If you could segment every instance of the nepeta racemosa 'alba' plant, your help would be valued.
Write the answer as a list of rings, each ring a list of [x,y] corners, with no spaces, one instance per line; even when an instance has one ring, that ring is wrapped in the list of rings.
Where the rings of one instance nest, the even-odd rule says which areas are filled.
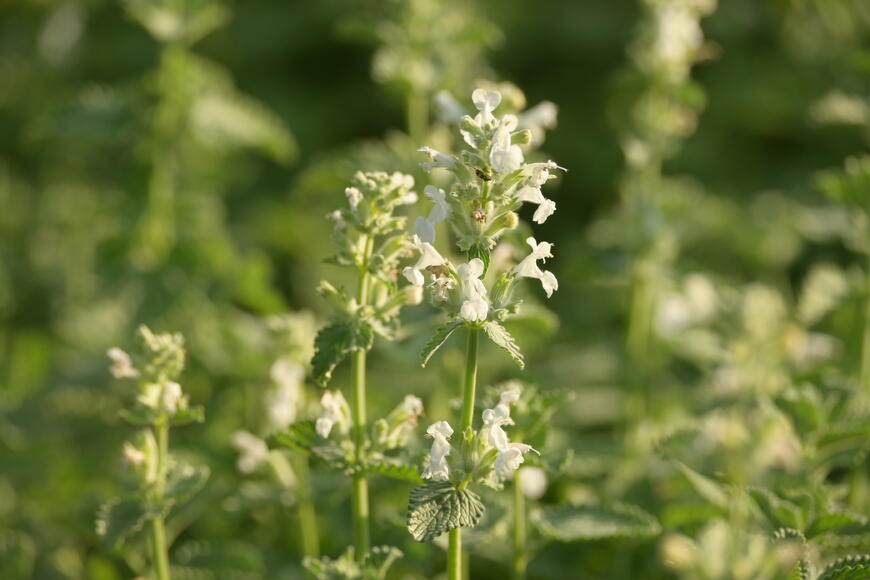
[[[169,580],[170,572],[164,520],[174,507],[186,501],[202,487],[210,474],[207,466],[195,466],[169,455],[169,427],[204,420],[202,407],[190,407],[180,385],[177,381],[184,367],[185,354],[182,335],[178,334],[155,334],[145,326],[139,328],[141,350],[132,356],[116,346],[107,352],[112,363],[111,372],[117,379],[129,379],[137,381],[138,391],[134,405],[122,412],[122,417],[130,423],[143,428],[135,443],[125,442],[123,449],[124,459],[136,476],[138,486],[127,495],[104,504],[97,518],[97,533],[113,547],[121,545],[148,524],[150,529],[151,565],[153,576],[158,580]]]
[[[394,215],[394,210],[417,201],[413,177],[399,173],[358,172],[345,192],[347,206],[328,215],[334,223],[334,241],[338,250],[331,260],[334,264],[355,268],[357,275],[356,295],[352,296],[326,281],[321,282],[319,292],[333,308],[332,322],[318,333],[312,363],[314,377],[322,386],[328,383],[336,366],[346,357],[351,356],[353,386],[349,404],[339,391],[326,391],[321,399],[322,413],[313,426],[314,434],[306,434],[297,429],[287,434],[288,443],[306,448],[353,477],[353,505],[354,551],[358,563],[368,561],[370,548],[368,493],[366,474],[371,471],[418,479],[416,471],[385,455],[385,451],[402,447],[407,441],[408,427],[413,427],[422,411],[422,402],[410,395],[386,418],[374,423],[374,433],[370,432],[366,406],[366,353],[373,346],[375,334],[392,341],[397,330],[399,309],[404,305],[420,303],[422,292],[414,285],[399,286],[398,262],[408,250],[405,233],[406,218]],[[312,445],[311,436],[330,441],[328,445]]]
[[[457,433],[447,421],[437,421],[426,430],[433,443],[422,475],[430,482],[412,491],[409,504],[408,528],[415,540],[428,541],[449,530],[448,575],[451,579],[461,578],[461,528],[476,526],[485,509],[479,497],[469,486],[475,483],[498,487],[515,472],[528,452],[536,452],[527,443],[510,442],[503,428],[511,424],[510,405],[518,399],[519,391],[505,391],[498,404],[482,413],[483,428],[474,430],[478,337],[480,329],[521,367],[525,364],[520,350],[502,322],[521,305],[511,296],[519,278],[536,278],[549,297],[558,287],[556,276],[538,266],[552,256],[552,244],[530,237],[526,240],[531,251],[520,263],[499,272],[490,271],[491,252],[504,232],[518,227],[518,211],[525,202],[537,206],[532,221],[543,224],[557,208],[554,202],[546,198],[541,189],[561,167],[550,161],[527,164],[522,146],[532,141],[532,131],[520,128],[520,118],[511,114],[495,116],[503,98],[500,92],[477,89],[472,95],[476,116],[465,115],[458,121],[463,147],[455,156],[426,147],[419,150],[429,159],[421,165],[426,171],[445,170],[454,175],[447,191],[431,185],[424,188],[425,197],[433,204],[427,215],[416,220],[410,241],[419,256],[415,264],[406,267],[402,274],[414,287],[427,287],[432,302],[446,313],[448,319],[425,348],[421,359],[424,365],[453,332],[462,327],[467,330],[466,359],[461,417]],[[454,264],[435,248],[438,227],[448,223],[460,251],[466,255],[466,262]],[[487,287],[486,275],[495,281]]]

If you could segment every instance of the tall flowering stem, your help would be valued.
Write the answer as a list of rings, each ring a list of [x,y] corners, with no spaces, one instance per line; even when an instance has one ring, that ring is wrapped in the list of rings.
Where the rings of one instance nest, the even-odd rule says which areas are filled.
[[[169,433],[168,417],[163,416],[151,427],[153,435],[157,441],[156,472],[156,479],[151,500],[158,505],[164,503],[164,491],[166,483],[166,466],[167,462]],[[164,519],[161,513],[153,517],[150,523],[152,558],[155,573],[158,580],[170,580],[170,573]]]
[[[513,490],[513,514],[514,518],[513,541],[512,576],[512,580],[525,580],[528,557],[526,542],[527,538],[526,521],[526,503],[521,483],[521,479],[523,475],[523,469],[518,469],[514,475]]]

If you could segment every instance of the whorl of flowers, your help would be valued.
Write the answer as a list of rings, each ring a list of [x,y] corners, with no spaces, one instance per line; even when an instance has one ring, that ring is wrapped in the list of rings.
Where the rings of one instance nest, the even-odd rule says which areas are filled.
[[[532,252],[514,268],[501,273],[494,285],[488,289],[483,281],[490,264],[490,253],[504,232],[516,228],[519,220],[517,213],[525,203],[535,206],[532,221],[542,225],[556,210],[556,203],[545,197],[542,188],[562,168],[552,161],[527,163],[525,147],[535,138],[540,143],[544,129],[555,125],[555,106],[549,103],[539,111],[529,111],[524,120],[535,128],[521,128],[522,115],[505,114],[499,117],[495,114],[502,103],[501,92],[478,89],[472,93],[472,101],[477,111],[475,116],[465,115],[458,121],[463,149],[454,155],[424,147],[419,150],[429,159],[421,164],[425,171],[442,170],[451,172],[455,178],[447,190],[429,185],[424,190],[425,196],[432,204],[426,216],[417,218],[410,244],[418,257],[416,263],[404,269],[403,274],[412,285],[428,287],[433,302],[467,323],[482,324],[491,319],[500,320],[517,305],[510,301],[512,288],[519,277],[537,278],[549,297],[559,286],[553,273],[539,269],[538,262],[552,257],[552,244],[528,239]],[[437,228],[443,223],[449,224],[456,239],[459,250],[468,256],[467,263],[453,264],[435,248]]]

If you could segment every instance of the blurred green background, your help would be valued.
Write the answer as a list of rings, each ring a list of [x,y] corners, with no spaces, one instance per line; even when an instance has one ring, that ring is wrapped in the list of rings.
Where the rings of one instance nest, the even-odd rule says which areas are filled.
[[[106,348],[126,345],[139,323],[186,334],[190,361],[183,383],[193,402],[207,406],[207,422],[179,431],[173,446],[211,465],[213,481],[184,512],[176,546],[207,542],[237,556],[252,578],[300,577],[293,516],[274,496],[255,493],[237,472],[229,435],[238,427],[256,431],[261,421],[257,402],[277,352],[263,319],[292,310],[326,311],[314,292],[319,278],[338,274],[321,260],[329,254],[327,213],[342,202],[344,185],[354,170],[404,170],[423,180],[406,126],[407,92],[400,83],[378,82],[372,72],[383,21],[399,20],[405,3],[338,0],[228,2],[226,21],[180,57],[158,44],[120,2],[5,0],[0,7],[0,546],[24,579],[132,578],[124,557],[100,545],[93,528],[95,510],[124,480],[119,448],[133,430],[116,417],[131,395],[107,374]],[[868,5],[844,0],[720,0],[719,9],[702,23],[710,50],[693,73],[707,100],[697,130],[665,168],[699,193],[695,201],[677,209],[687,232],[677,271],[712,271],[735,282],[762,281],[790,295],[810,264],[822,259],[846,266],[857,258],[841,243],[808,227],[805,213],[827,203],[815,187],[815,176],[866,146],[866,125],[830,126],[814,122],[813,106],[833,89],[869,94]],[[555,243],[560,290],[547,305],[556,317],[541,316],[517,333],[529,357],[525,380],[574,392],[574,402],[558,415],[562,443],[583,457],[590,436],[606,447],[621,429],[626,295],[621,251],[603,242],[594,224],[619,212],[623,160],[618,131],[627,48],[642,12],[638,3],[625,0],[480,1],[458,27],[472,45],[489,44],[479,59],[471,50],[450,56],[467,67],[443,84],[465,103],[476,78],[512,82],[523,89],[530,104],[547,99],[559,105],[559,123],[542,148],[568,171],[549,192],[560,209],[535,235]],[[404,341],[374,350],[371,406],[383,412],[408,390],[432,398],[436,386],[458,373],[459,353],[446,353],[434,372],[417,368],[417,354],[433,328],[431,315],[412,313]],[[599,545],[548,547],[529,567],[532,578],[565,577],[582,561],[589,578],[670,577],[657,559],[653,542],[627,546]],[[413,544],[402,525],[407,487],[386,481],[375,484],[375,536],[406,551],[396,577],[432,578],[444,565],[440,547]],[[337,555],[349,541],[342,478],[320,474],[322,549]],[[554,485],[550,498],[584,496],[604,473],[578,468]],[[438,2],[419,34],[437,34],[461,4]],[[482,382],[492,382],[520,374],[491,352],[482,367]],[[503,578],[499,560],[481,549],[473,578]],[[171,180],[172,198],[159,198],[160,180]],[[640,492],[647,509],[658,510],[648,490]],[[208,114],[224,116],[225,124],[212,127]]]

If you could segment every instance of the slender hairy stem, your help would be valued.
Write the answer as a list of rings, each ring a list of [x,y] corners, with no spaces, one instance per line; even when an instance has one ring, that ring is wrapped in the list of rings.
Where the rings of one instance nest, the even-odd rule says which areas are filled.
[[[863,322],[864,328],[862,343],[861,372],[861,385],[866,396],[870,396],[870,257],[868,257],[866,277],[865,298],[866,302]]]
[[[629,358],[628,379],[629,390],[627,394],[626,417],[629,425],[635,425],[643,416],[646,411],[646,384],[650,351],[651,329],[655,298],[653,292],[652,283],[643,257],[639,256],[635,258],[632,279],[632,292],[626,345]]]
[[[308,458],[303,456],[296,459],[295,468],[298,482],[297,489],[299,496],[298,508],[299,524],[299,531],[301,535],[301,546],[304,556],[315,558],[319,557],[319,534],[315,508],[310,484]]]
[[[477,354],[479,329],[469,327],[466,346],[466,368],[464,378],[461,422],[459,434],[461,438],[466,429],[472,426],[474,413],[476,384],[477,380]],[[449,531],[448,560],[448,580],[461,580],[463,576],[462,572],[463,566],[461,538],[461,528],[455,528]]]
[[[514,483],[514,521],[512,575],[513,580],[525,580],[528,557],[526,550],[526,513],[525,498],[522,491],[521,480],[523,470],[519,469],[515,472]]]
[[[353,384],[352,403],[353,436],[358,461],[363,458],[366,441],[367,420],[366,405],[366,350],[357,350],[352,353],[352,376]],[[353,532],[355,556],[361,562],[370,549],[369,510],[369,503],[367,479],[363,473],[357,473],[353,479],[352,507],[353,511]],[[367,305],[369,280],[368,269],[368,262],[373,246],[373,239],[364,235],[360,241],[364,251],[363,263],[360,269],[357,302],[360,307]]]
[[[151,535],[152,563],[156,580],[171,580],[166,538],[163,516],[158,514],[150,520]],[[169,428],[167,420],[164,416],[152,427],[157,444],[157,458],[156,481],[153,493],[153,498],[156,504],[162,503],[166,479],[166,470],[168,455],[168,444]]]

